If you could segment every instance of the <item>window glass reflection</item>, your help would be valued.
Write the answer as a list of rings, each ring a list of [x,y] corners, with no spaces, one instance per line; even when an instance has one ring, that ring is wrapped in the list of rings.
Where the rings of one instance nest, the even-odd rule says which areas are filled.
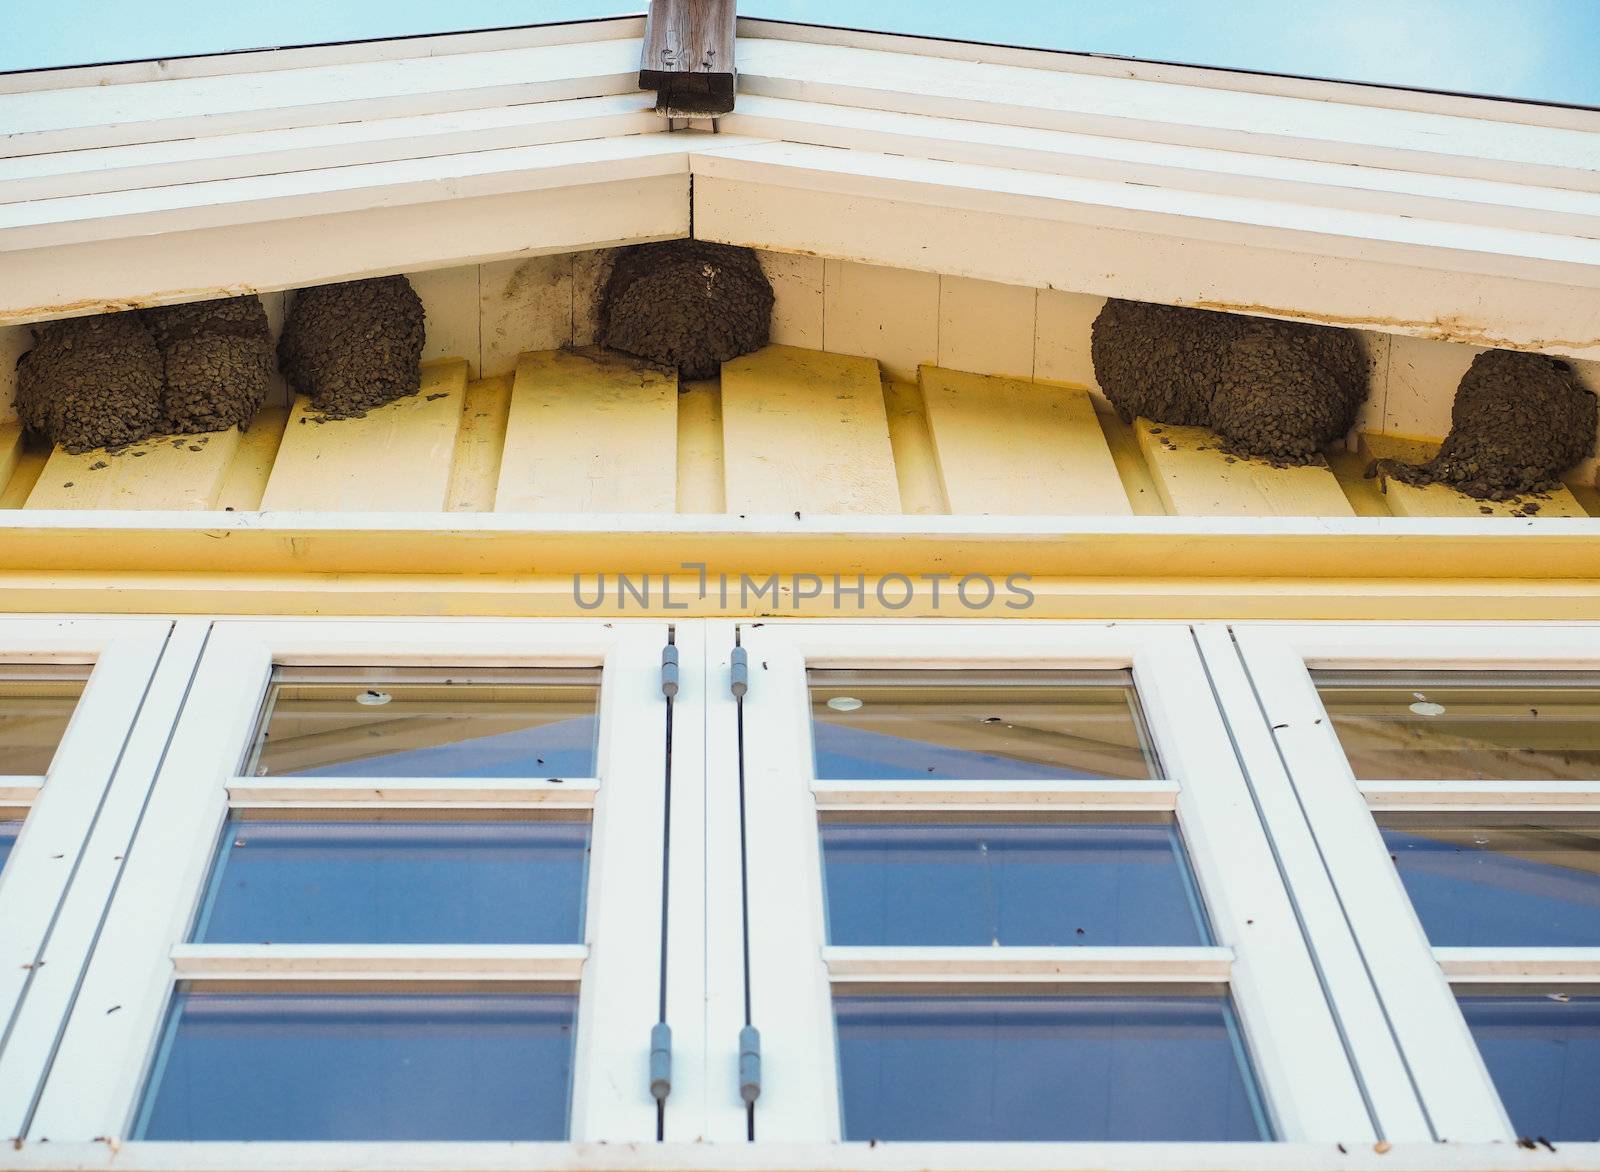
[[[1313,672],[1319,694],[1356,777],[1365,780],[1600,780],[1600,680],[1593,677],[1480,672],[1433,672],[1424,674],[1383,672]]]
[[[1159,771],[1138,711],[1130,672],[1095,673],[937,670],[852,671],[814,670],[809,673],[816,776],[825,780],[1049,780],[1158,777]]]
[[[506,993],[240,993],[179,990],[134,1139],[157,1140],[545,1140],[566,1138],[577,997],[569,995]]]
[[[0,822],[0,871],[2,871],[15,845],[23,824],[21,820],[6,820]]]
[[[1581,996],[1556,993],[1539,996],[1462,996],[1458,1002],[1515,1129],[1520,1136],[1558,1141],[1591,1141],[1600,1139],[1600,1014],[1600,996]]]
[[[821,828],[830,944],[864,946],[1116,946],[1199,945],[1209,941],[1175,824],[1169,819],[1146,823],[1034,823],[826,821]]]
[[[587,819],[540,820],[277,821],[235,817],[226,824],[210,895],[194,934],[198,941],[240,943],[573,943],[583,941],[584,896],[590,829]]]
[[[47,774],[86,684],[89,669],[85,667],[0,667],[0,775],[23,776],[41,776]]]
[[[873,996],[835,997],[846,1140],[1006,1141],[1155,1140],[1190,1141],[1267,1139],[1271,1137],[1230,1004],[1220,996]]]
[[[1600,946],[1600,826],[1504,820],[1486,825],[1483,820],[1387,815],[1379,818],[1384,841],[1431,943],[1437,946],[1580,947]]]
[[[306,775],[340,777],[462,777],[587,778],[597,773],[599,669],[371,670],[280,668],[275,671],[261,724],[245,769],[246,775]]]

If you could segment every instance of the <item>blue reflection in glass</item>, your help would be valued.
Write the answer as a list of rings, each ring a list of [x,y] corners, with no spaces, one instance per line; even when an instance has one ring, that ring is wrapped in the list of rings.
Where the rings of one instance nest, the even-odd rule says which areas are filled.
[[[550,721],[536,726],[482,737],[464,737],[431,747],[382,752],[386,744],[375,734],[365,757],[338,761],[321,761],[303,768],[276,768],[276,747],[268,740],[261,757],[263,775],[355,778],[416,777],[491,778],[514,777],[585,778],[595,776],[598,717],[584,716]]]
[[[1402,828],[1384,827],[1381,832],[1406,890],[1432,945],[1489,947],[1600,946],[1600,837],[1594,830],[1531,826],[1479,827],[1467,825]]]
[[[0,823],[0,870],[4,869],[5,864],[14,847],[22,827],[22,821],[5,821]]]
[[[208,900],[195,930],[196,941],[219,943],[581,943],[590,825],[587,820],[355,822],[260,821],[234,818],[227,825]]]
[[[1199,945],[1209,941],[1174,824],[827,823],[821,828],[830,944],[873,946],[928,946]]]
[[[496,994],[276,994],[179,991],[133,1138],[153,1140],[526,1140],[566,1138],[577,997],[568,995]]]
[[[1001,1141],[1150,1140],[1195,1141],[1271,1139],[1231,1008],[1225,997],[842,996],[835,999],[845,1139],[856,1140]]]
[[[1600,1140],[1600,997],[1467,997],[1458,1001],[1516,1131],[1522,1136],[1574,1141]]]

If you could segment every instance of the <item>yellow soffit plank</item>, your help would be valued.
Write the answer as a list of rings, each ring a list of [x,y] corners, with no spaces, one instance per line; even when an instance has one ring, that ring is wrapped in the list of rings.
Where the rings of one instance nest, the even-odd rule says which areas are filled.
[[[919,378],[950,513],[961,515],[1129,515],[1133,512],[1088,391],[1079,387],[965,373],[924,365],[919,370]]]
[[[1264,461],[1235,457],[1220,450],[1220,439],[1209,429],[1156,424],[1141,418],[1134,423],[1140,446],[1169,513],[1200,517],[1235,516],[1300,516],[1353,517],[1354,509],[1329,468],[1319,465],[1276,467]]]
[[[875,360],[774,345],[722,365],[722,398],[727,511],[742,515],[899,514],[901,503],[879,369]]]
[[[496,512],[672,512],[676,508],[677,472],[677,376],[672,372],[614,355],[548,351],[522,355],[517,366],[495,501]]]
[[[216,508],[227,474],[239,450],[242,433],[235,427],[225,431],[192,435],[158,436],[129,446],[113,454],[101,448],[73,455],[57,447],[51,454],[26,502],[29,509],[57,509],[202,510]]]
[[[512,389],[512,377],[498,376],[469,383],[466,388],[460,429],[452,466],[446,505],[448,512],[493,510],[500,469]]]
[[[324,419],[303,396],[297,396],[260,506],[264,510],[351,510],[387,512],[444,511],[469,371],[465,360],[452,358],[423,364],[420,392],[370,410],[358,419]]]
[[[1393,515],[1408,517],[1436,517],[1519,516],[1528,503],[1535,504],[1538,517],[1580,518],[1589,516],[1569,489],[1561,485],[1547,492],[1506,501],[1484,501],[1467,496],[1446,485],[1410,485],[1393,478],[1383,478],[1382,486],[1386,502]],[[1364,460],[1387,459],[1410,463],[1425,462],[1438,452],[1440,444],[1434,441],[1362,433],[1360,452]]]

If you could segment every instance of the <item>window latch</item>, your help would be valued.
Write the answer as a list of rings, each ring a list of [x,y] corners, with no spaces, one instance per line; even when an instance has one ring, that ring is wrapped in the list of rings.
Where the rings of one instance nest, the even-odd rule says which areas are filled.
[[[663,695],[669,699],[675,697],[679,690],[679,653],[676,645],[669,643],[663,647],[661,659],[661,690]]]
[[[736,646],[732,649],[730,665],[730,692],[736,698],[744,698],[749,688],[748,652],[741,646]]]
[[[745,1025],[739,1033],[739,1083],[740,1097],[747,1107],[754,1105],[761,1092],[761,1059],[759,1030],[752,1025]]]
[[[650,1093],[658,1103],[664,1103],[670,1094],[672,1082],[672,1047],[670,1026],[665,1022],[659,1022],[652,1026],[649,1063]]]

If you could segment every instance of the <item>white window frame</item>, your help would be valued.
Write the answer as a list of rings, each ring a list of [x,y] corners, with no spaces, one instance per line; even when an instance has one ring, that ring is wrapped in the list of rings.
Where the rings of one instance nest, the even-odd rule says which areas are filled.
[[[751,677],[745,717],[751,987],[763,1051],[763,1086],[755,1123],[758,1141],[838,1141],[840,1126],[831,985],[863,977],[925,981],[954,989],[993,980],[1149,984],[1152,980],[1227,984],[1258,1082],[1279,1139],[1368,1142],[1376,1133],[1303,940],[1187,624],[828,623],[742,624]],[[1198,949],[833,949],[826,947],[817,810],[854,801],[849,783],[815,783],[806,668],[904,668],[1131,669],[1147,726],[1169,780],[1069,782],[1032,786],[1021,796],[1013,783],[945,783],[922,793],[899,785],[906,807],[1087,811],[1164,810],[1175,812],[1217,945]],[[733,701],[714,686],[712,730],[730,727]]]
[[[546,983],[575,989],[580,1000],[570,1113],[572,1140],[655,1140],[657,1110],[648,1085],[649,1033],[657,1018],[661,872],[664,707],[659,678],[665,623],[443,620],[216,621],[162,767],[27,1134],[28,1141],[80,1142],[129,1134],[176,983],[187,977],[227,978],[264,989],[281,980],[351,981],[427,980]],[[205,889],[222,825],[231,808],[310,804],[320,808],[536,806],[594,811],[584,946],[244,946],[187,944],[187,934]],[[275,665],[504,667],[509,666],[602,666],[598,779],[496,781],[436,779],[237,778]]]
[[[1498,811],[1600,811],[1600,783],[1514,780],[1499,782],[1357,781],[1309,674],[1315,669],[1414,670],[1600,671],[1600,625],[1235,624],[1232,633],[1258,705],[1367,970],[1385,1009],[1386,1026],[1399,1046],[1436,1137],[1460,1142],[1516,1140],[1517,1136],[1452,991],[1479,985],[1600,985],[1600,949],[1431,948],[1373,818],[1375,811],[1401,811],[1467,815]]]
[[[173,638],[173,624],[162,619],[0,618],[0,663],[87,666],[87,681],[46,775],[0,777],[0,805],[26,810],[22,830],[0,878],[0,1094],[0,1135],[20,1135],[47,1067],[55,1039],[94,940],[94,929],[121,867],[121,861],[165,739],[165,726],[155,738],[153,724],[135,725],[141,717],[169,727],[187,685],[204,631],[204,624],[186,624]]]

